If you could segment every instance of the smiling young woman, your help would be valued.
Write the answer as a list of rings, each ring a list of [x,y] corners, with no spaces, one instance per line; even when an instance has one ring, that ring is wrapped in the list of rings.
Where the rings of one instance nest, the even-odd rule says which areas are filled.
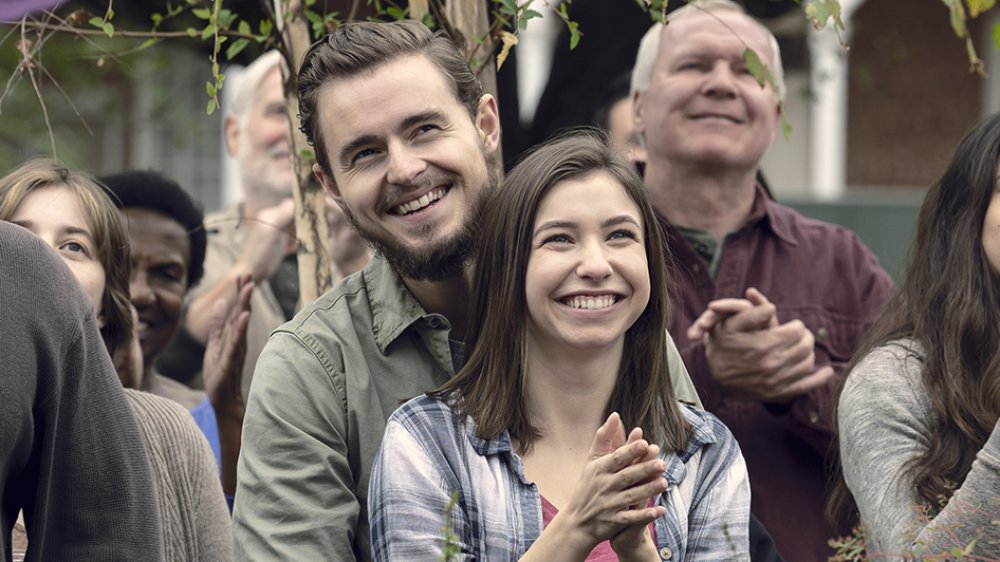
[[[475,269],[468,339],[469,359],[462,371],[443,388],[407,403],[390,417],[380,453],[373,469],[369,501],[375,559],[434,558],[442,553],[442,527],[462,553],[481,559],[564,560],[657,560],[675,555],[684,560],[746,559],[750,491],[744,462],[732,435],[715,417],[666,398],[673,396],[666,359],[666,271],[661,236],[641,181],[628,162],[595,134],[577,131],[539,147],[523,159],[486,203]]]

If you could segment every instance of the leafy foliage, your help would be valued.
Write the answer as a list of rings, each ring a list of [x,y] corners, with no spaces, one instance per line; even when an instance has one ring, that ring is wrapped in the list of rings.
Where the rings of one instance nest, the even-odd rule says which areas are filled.
[[[460,537],[454,531],[452,527],[452,513],[460,497],[460,491],[455,490],[452,494],[445,508],[444,516],[445,520],[442,530],[444,543],[442,550],[441,562],[449,562],[456,559],[461,553]]]

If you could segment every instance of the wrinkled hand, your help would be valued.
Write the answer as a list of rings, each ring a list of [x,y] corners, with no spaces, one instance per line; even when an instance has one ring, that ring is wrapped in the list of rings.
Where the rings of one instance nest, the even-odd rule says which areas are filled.
[[[251,272],[256,283],[268,279],[272,276],[286,255],[294,248],[295,238],[289,231],[294,232],[294,201],[291,197],[283,199],[278,205],[261,210],[253,217],[246,219],[247,237],[238,261],[243,271]]]
[[[144,373],[144,358],[137,331],[137,327],[139,323],[138,314],[136,308],[130,304],[133,328],[129,340],[115,349],[112,358],[114,367],[123,387],[133,389],[140,389]]]
[[[826,383],[833,375],[833,368],[828,366],[815,370],[814,336],[799,319],[779,325],[775,306],[758,290],[751,288],[746,291],[746,299],[722,299],[713,301],[688,330],[689,339],[702,340],[711,373],[716,382],[735,397],[783,404]]]
[[[236,409],[242,412],[243,405],[242,388],[242,374],[246,351],[246,338],[250,309],[250,299],[255,285],[249,275],[242,275],[237,280],[238,299],[232,310],[227,310],[225,299],[218,299],[213,306],[212,315],[203,363],[203,375],[207,394],[216,412],[220,414]]]
[[[663,507],[646,507],[648,500],[666,490],[666,482],[662,477],[664,463],[656,457],[655,450],[650,457],[651,445],[633,432],[632,441],[626,442],[620,416],[614,412],[596,432],[589,454],[589,460],[582,473],[571,499],[559,514],[569,519],[571,525],[585,534],[592,546],[613,537],[629,526],[646,526],[666,511]],[[637,505],[642,505],[641,509],[632,509]]]

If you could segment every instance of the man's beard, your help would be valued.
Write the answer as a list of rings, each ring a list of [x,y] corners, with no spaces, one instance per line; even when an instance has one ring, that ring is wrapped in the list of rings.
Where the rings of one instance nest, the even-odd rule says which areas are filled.
[[[482,224],[483,210],[488,197],[496,187],[499,180],[497,167],[492,158],[487,158],[488,177],[485,184],[479,192],[459,230],[448,238],[432,245],[428,244],[417,247],[410,247],[394,239],[381,236],[360,225],[353,211],[347,206],[342,207],[346,216],[357,231],[374,249],[383,255],[394,269],[403,277],[417,281],[440,281],[458,276],[463,273],[465,265],[473,259],[479,236],[478,226]],[[468,186],[459,184],[462,180],[455,180],[452,189],[460,188],[468,190]],[[424,227],[429,230],[431,225]]]
[[[279,203],[284,199],[292,196],[293,184],[295,180],[291,162],[286,167],[282,164],[277,163],[274,159],[276,155],[286,153],[288,149],[283,146],[269,148],[263,155],[247,148],[247,152],[239,154],[239,165],[240,179],[245,193],[255,198],[265,206],[271,206]]]

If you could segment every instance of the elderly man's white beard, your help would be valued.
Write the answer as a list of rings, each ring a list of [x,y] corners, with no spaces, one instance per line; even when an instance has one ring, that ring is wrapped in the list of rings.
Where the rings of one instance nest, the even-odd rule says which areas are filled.
[[[246,196],[255,198],[267,206],[276,204],[287,197],[291,197],[294,178],[289,145],[285,143],[279,143],[267,149],[266,153],[262,154],[251,147],[242,148],[238,156],[242,187]],[[287,159],[287,165],[282,165],[281,158]]]

